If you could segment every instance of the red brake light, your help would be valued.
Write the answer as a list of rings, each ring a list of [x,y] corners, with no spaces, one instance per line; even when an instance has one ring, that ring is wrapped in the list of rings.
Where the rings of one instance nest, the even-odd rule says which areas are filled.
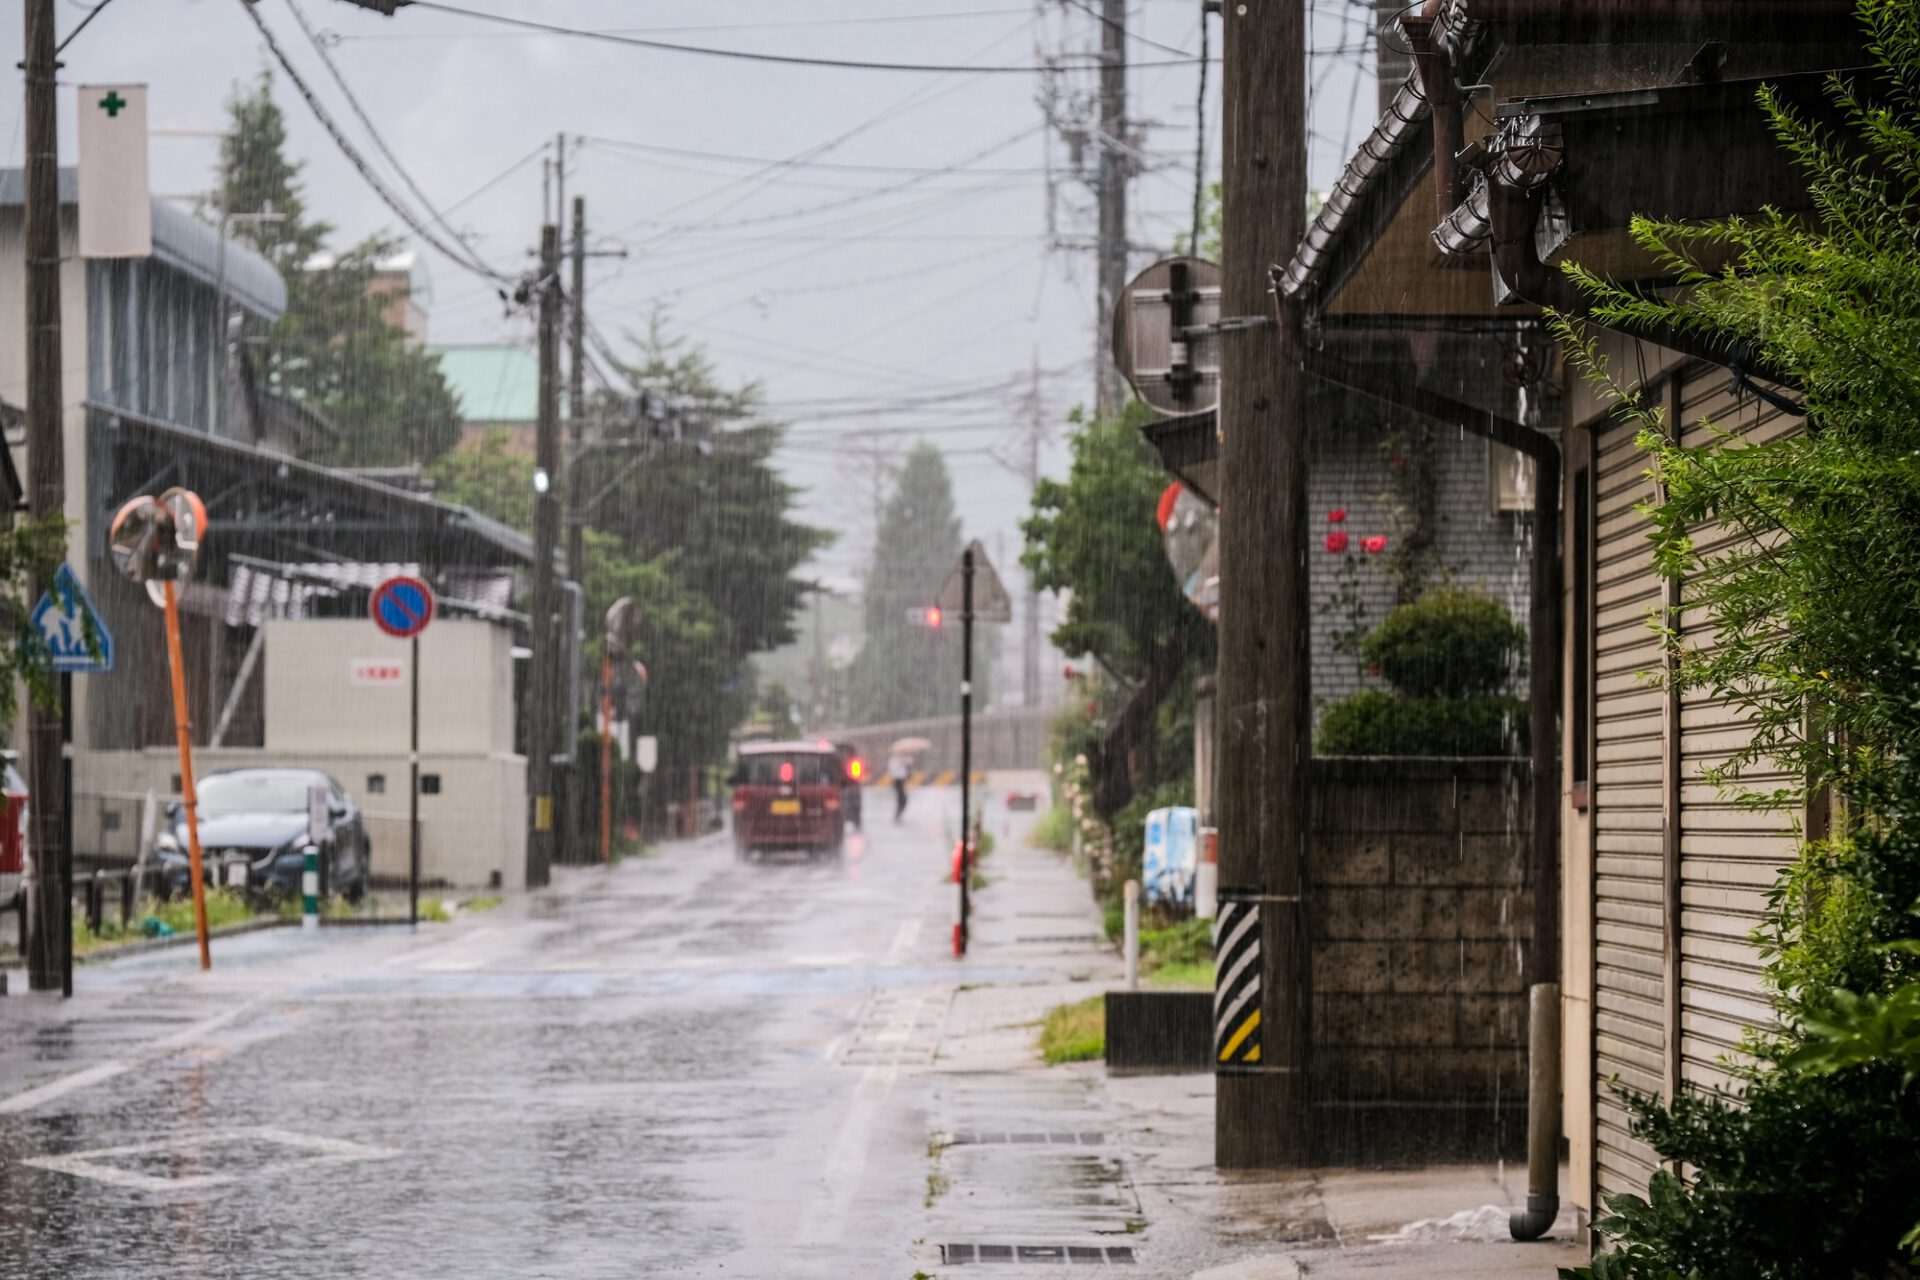
[[[791,783],[794,778],[794,767],[791,761],[782,761],[779,768],[779,778],[782,783]]]

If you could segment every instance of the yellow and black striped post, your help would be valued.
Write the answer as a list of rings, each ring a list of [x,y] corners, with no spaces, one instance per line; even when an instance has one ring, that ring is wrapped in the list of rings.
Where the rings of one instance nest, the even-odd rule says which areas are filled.
[[[1261,991],[1262,987],[1260,909],[1257,901],[1237,899],[1220,902],[1213,928],[1216,981],[1214,1001],[1214,1063],[1216,1071],[1231,1071],[1236,1067],[1261,1062]]]

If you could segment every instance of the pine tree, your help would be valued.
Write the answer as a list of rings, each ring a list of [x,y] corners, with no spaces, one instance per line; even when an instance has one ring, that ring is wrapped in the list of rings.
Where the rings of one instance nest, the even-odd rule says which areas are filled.
[[[456,398],[439,371],[438,359],[412,344],[405,333],[382,317],[382,298],[368,294],[377,263],[401,247],[398,239],[372,236],[335,258],[324,256],[335,227],[309,214],[301,174],[304,164],[287,158],[285,118],[272,97],[272,74],[264,70],[253,83],[237,85],[228,100],[229,130],[221,143],[218,198],[201,211],[212,222],[224,212],[279,214],[279,219],[236,227],[280,273],[288,291],[287,311],[251,352],[261,386],[313,409],[338,429],[342,438],[319,461],[364,466],[428,462],[459,442],[459,414]]]

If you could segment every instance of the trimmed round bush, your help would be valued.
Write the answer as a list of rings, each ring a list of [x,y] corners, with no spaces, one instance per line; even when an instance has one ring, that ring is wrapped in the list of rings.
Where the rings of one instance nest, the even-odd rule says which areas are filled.
[[[1451,757],[1472,756],[1524,756],[1530,747],[1527,703],[1517,698],[1484,694],[1460,698],[1415,698],[1374,689],[1362,691],[1328,707],[1316,736],[1315,752],[1322,755]]]
[[[1362,643],[1363,656],[1395,689],[1411,698],[1459,698],[1493,693],[1503,688],[1520,669],[1527,634],[1502,604],[1484,595],[1444,587],[1428,593],[1418,601],[1395,608]]]

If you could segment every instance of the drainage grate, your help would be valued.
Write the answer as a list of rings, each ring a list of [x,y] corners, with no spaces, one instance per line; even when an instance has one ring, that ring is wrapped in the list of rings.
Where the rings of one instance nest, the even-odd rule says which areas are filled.
[[[947,1142],[949,1146],[1007,1144],[1090,1146],[1105,1145],[1106,1135],[1096,1132],[1035,1133],[1029,1132],[960,1132],[952,1135]]]
[[[948,1265],[972,1264],[1132,1265],[1137,1261],[1130,1247],[1112,1247],[1040,1245],[947,1244],[942,1246],[943,1262]]]

